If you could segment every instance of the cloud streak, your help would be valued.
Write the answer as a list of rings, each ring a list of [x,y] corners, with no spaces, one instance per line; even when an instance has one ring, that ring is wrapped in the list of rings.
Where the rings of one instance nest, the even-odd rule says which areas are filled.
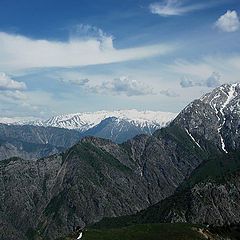
[[[51,67],[63,67],[82,66],[120,62],[141,59],[166,54],[174,50],[175,46],[160,44],[133,48],[117,49],[113,47],[113,39],[111,36],[107,36],[103,34],[96,37],[91,36],[87,38],[73,37],[68,42],[61,42],[45,40],[35,40],[19,35],[14,35],[2,32],[0,32],[0,69],[5,69],[3,71],[19,69]]]
[[[164,0],[164,1],[152,3],[149,7],[151,13],[159,15],[164,17],[171,16],[178,16],[183,15],[187,13],[211,7],[211,3],[191,4],[188,5],[183,3],[185,2],[181,0]]]

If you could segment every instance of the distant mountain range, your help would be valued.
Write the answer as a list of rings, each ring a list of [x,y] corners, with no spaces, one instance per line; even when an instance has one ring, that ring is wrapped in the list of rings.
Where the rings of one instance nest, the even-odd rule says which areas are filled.
[[[127,110],[120,110],[111,112],[107,111],[92,112],[72,114],[56,116],[51,118],[47,120],[37,120],[31,121],[31,120],[4,118],[0,119],[0,122],[4,123],[8,125],[28,126],[47,127],[51,127],[58,128],[78,131],[83,136],[95,136],[113,140],[114,142],[121,143],[139,134],[152,134],[156,130],[166,126],[176,115],[175,113],[147,111]]]
[[[105,227],[109,224],[115,226],[159,222],[183,222],[205,225],[211,224],[220,227],[231,224],[240,224],[239,206],[240,198],[239,192],[240,150],[239,132],[240,126],[240,84],[225,84],[191,103],[173,120],[165,127],[157,130],[151,135],[147,134],[141,134],[121,144],[116,144],[110,140],[94,137],[86,137],[62,153],[36,160],[27,160],[19,158],[13,158],[0,161],[0,214],[2,239],[55,239],[68,234],[78,227],[83,227],[94,223],[106,217],[117,217],[125,215],[137,214],[130,217],[104,221],[99,224]],[[97,133],[104,135],[105,131],[114,135],[130,123],[125,124],[124,120],[111,116],[85,131],[92,131],[93,135]],[[72,132],[82,134],[78,131],[50,127],[50,129],[60,129],[64,132],[51,140],[51,144],[62,143],[68,140],[71,146],[70,136]],[[32,126],[27,127],[39,128],[39,132],[34,132],[38,143],[42,138],[46,127]],[[12,125],[4,125],[2,131],[6,136],[11,129],[12,133],[20,130],[12,130]],[[24,132],[19,132],[17,139],[29,140],[29,136]],[[211,238],[221,240],[226,238]],[[16,126],[20,128],[27,126]]]
[[[97,126],[99,124],[104,120],[108,118],[115,118],[119,121],[125,121],[129,123],[134,125],[139,128],[144,129],[150,133],[155,129],[163,127],[167,125],[177,114],[173,113],[156,111],[138,111],[134,109],[132,110],[105,111],[90,112],[62,115],[53,117],[47,120],[39,121],[29,121],[24,123],[33,125],[49,127],[56,127],[61,128],[72,129],[77,130],[81,132],[84,132],[92,128]],[[18,123],[21,124],[21,122]]]

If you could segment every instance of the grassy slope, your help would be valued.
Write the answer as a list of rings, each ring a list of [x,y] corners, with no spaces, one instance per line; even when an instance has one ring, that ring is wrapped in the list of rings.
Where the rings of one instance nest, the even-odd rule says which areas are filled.
[[[146,224],[142,225],[136,225],[127,227],[112,229],[88,229],[84,234],[82,239],[85,240],[201,240],[205,239],[201,234],[197,232],[197,227],[189,224]],[[76,239],[77,234],[62,239],[60,240],[69,240]]]

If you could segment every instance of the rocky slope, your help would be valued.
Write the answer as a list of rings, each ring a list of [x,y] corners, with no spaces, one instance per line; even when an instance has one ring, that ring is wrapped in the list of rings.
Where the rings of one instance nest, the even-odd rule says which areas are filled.
[[[6,159],[13,157],[19,157],[27,160],[34,159],[38,159],[43,157],[48,156],[64,151],[65,148],[56,146],[53,146],[49,144],[38,144],[19,141],[15,139],[7,138],[9,139],[1,140],[0,138],[0,161]]]
[[[29,161],[19,159],[5,160],[0,163],[1,169],[0,179],[1,197],[0,207],[4,222],[12,226],[14,230],[23,235],[22,239],[27,239],[34,228],[45,239],[52,239],[72,231],[74,227],[91,223],[99,220],[103,217],[124,215],[134,213],[151,205],[172,194],[176,188],[199,164],[202,160],[204,154],[202,150],[195,146],[194,142],[188,136],[185,131],[174,129],[176,130],[165,130],[157,136],[141,135],[120,146],[107,140],[92,138],[86,138],[63,154],[39,160]]]
[[[48,127],[49,128],[28,125],[24,126],[0,124],[0,160],[16,156],[26,159],[35,159],[51,155],[52,154],[58,153],[71,146],[78,142],[82,136],[79,132],[72,130]]]
[[[240,208],[239,204],[240,198],[240,152],[235,152],[227,155],[220,155],[212,157],[205,161],[197,168],[193,172],[177,189],[173,195],[146,209],[134,215],[112,219],[105,219],[94,226],[100,228],[106,226],[113,228],[137,224],[154,223],[186,223],[206,225],[210,225],[217,229],[216,227],[232,226],[240,226]]]
[[[4,139],[11,138],[19,140],[30,143],[43,144],[50,144],[54,146],[67,147],[69,147],[76,143],[80,138],[81,135],[76,131],[69,130],[56,128],[52,127],[43,127],[26,125],[22,126],[12,125],[0,124],[0,135],[1,139]]]
[[[184,185],[178,189],[174,195],[164,200],[145,213],[145,221],[151,221],[153,220],[163,222],[187,222],[201,224],[207,224],[216,226],[233,225],[240,224],[240,208],[239,204],[240,198],[240,168],[239,153],[229,156],[223,156],[205,163],[195,171],[193,173],[191,177],[186,181]]]

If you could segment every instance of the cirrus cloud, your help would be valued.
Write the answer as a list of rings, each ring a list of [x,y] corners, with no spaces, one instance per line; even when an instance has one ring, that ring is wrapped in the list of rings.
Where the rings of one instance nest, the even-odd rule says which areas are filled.
[[[192,4],[186,5],[183,0],[163,0],[165,1],[157,2],[153,3],[149,5],[149,10],[150,8],[151,13],[156,14],[162,16],[177,16],[185,14],[189,12],[190,12],[207,8],[212,6],[212,4],[210,3]]]
[[[114,48],[112,36],[108,36],[100,31],[97,36],[90,35],[86,38],[77,36],[73,37],[73,36],[66,42],[43,40],[37,40],[28,38],[28,37],[0,32],[0,69],[8,70],[36,68],[53,67],[64,67],[83,66],[101,64],[120,62],[141,59],[160,55],[164,55],[174,50],[175,46],[167,44],[160,44],[131,48],[118,49]]]

